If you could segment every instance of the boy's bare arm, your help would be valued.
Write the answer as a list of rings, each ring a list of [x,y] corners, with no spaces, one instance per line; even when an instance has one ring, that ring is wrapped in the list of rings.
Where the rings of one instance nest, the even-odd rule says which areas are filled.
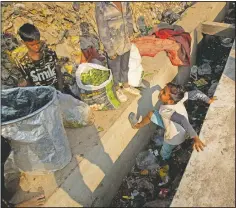
[[[150,123],[151,122],[151,118],[153,114],[152,110],[151,112],[150,112],[143,118],[141,122],[136,124],[136,125],[133,127],[137,129],[141,128],[146,125]]]

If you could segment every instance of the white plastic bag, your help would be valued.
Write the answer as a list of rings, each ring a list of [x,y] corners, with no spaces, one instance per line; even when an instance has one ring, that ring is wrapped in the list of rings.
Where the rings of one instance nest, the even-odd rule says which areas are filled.
[[[60,105],[60,110],[62,114],[63,121],[64,127],[69,128],[79,128],[87,125],[91,123],[91,116],[92,114],[89,106],[85,103],[81,101],[76,99],[70,95],[66,94],[64,94],[58,91],[58,94],[57,94]]]
[[[142,79],[142,74],[143,68],[141,63],[142,61],[141,56],[138,49],[135,44],[132,44],[131,47],[129,62],[129,66],[128,79],[129,84],[134,87],[139,87],[141,83]]]

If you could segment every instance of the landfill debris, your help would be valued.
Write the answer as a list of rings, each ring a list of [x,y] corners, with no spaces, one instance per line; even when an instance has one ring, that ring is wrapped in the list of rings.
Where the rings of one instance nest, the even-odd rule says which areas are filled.
[[[161,198],[166,198],[167,194],[168,196],[169,190],[170,189],[165,188],[161,188],[158,196]]]
[[[198,80],[193,82],[197,87],[201,87],[208,84],[208,82],[203,78],[202,78]]]
[[[122,196],[123,199],[128,199],[128,200],[132,199],[132,196]]]
[[[221,41],[221,45],[228,48],[229,46],[231,48],[233,45],[233,39],[229,38],[226,38]]]
[[[199,67],[198,70],[198,74],[201,75],[211,74],[211,67],[209,63],[205,63]]]

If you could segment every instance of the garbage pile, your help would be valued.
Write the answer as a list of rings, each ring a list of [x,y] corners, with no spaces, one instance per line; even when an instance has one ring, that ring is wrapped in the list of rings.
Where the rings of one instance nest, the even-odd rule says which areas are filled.
[[[114,198],[110,206],[113,207],[168,207],[170,204],[175,193],[183,173],[185,169],[192,152],[192,140],[187,140],[182,144],[178,146],[173,150],[172,157],[168,165],[160,167],[159,162],[159,155],[163,141],[164,132],[162,128],[158,128],[154,134],[151,139],[150,143],[145,150],[137,155],[136,159],[136,163],[133,167],[130,173],[124,178],[121,186],[117,194]]]
[[[99,41],[98,33],[95,16],[95,3],[91,2],[17,2],[2,2],[2,14],[3,32],[11,33],[11,34],[16,35],[20,26],[27,22],[36,25],[40,30],[42,39],[47,41],[52,49],[56,50],[58,56],[68,56],[76,61],[80,55],[80,37],[95,37],[99,44],[99,49],[103,51],[103,47]],[[161,2],[163,3],[155,2],[136,2],[130,4],[133,12],[134,23],[137,23],[139,17],[143,17],[147,26],[152,26],[156,24],[160,21],[169,21],[166,14],[166,10],[171,11],[171,14],[180,14],[188,7],[193,4],[190,2]],[[138,32],[138,27],[135,32]]]

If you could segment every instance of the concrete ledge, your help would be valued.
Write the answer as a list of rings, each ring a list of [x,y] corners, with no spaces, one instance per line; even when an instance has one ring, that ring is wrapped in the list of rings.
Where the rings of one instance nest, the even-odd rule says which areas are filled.
[[[155,85],[163,86],[174,78],[177,73],[177,67],[172,65],[164,51],[153,58],[147,57],[143,57],[143,62],[144,70],[154,74],[146,79],[150,82],[150,87],[145,91],[142,96],[134,98],[127,108],[121,113],[119,117],[102,136],[99,135],[95,126],[88,127],[74,130],[67,129],[67,134],[71,145],[73,156],[71,163],[67,165],[64,169],[51,174],[40,176],[24,175],[21,180],[21,186],[24,192],[19,192],[15,198],[15,202],[30,198],[34,194],[26,193],[28,191],[32,193],[37,192],[37,187],[42,186],[45,192],[47,200],[45,207],[61,207],[65,206],[69,207],[88,206],[108,206],[118,189],[124,176],[129,172],[134,163],[136,156],[140,151],[149,141],[150,137],[154,131],[155,126],[151,125],[138,131],[131,128],[127,117],[131,111],[136,112],[137,108],[141,116],[146,115],[147,112],[153,109],[157,101],[159,93]],[[193,8],[189,8],[179,23],[187,32],[190,32],[193,38],[192,45],[192,59],[196,60],[196,53],[197,45],[200,40],[197,35],[201,33],[195,29],[204,21],[211,21],[218,17],[220,13],[225,12],[226,2],[201,2],[195,4]]]
[[[214,22],[205,21],[207,22],[202,23],[201,26],[202,33],[210,35],[222,36],[225,37],[234,38],[235,36],[235,26],[229,24]]]
[[[186,169],[175,196],[170,207],[235,207],[235,41],[222,76],[220,80],[214,95],[219,99],[210,106],[199,137],[204,140],[207,146],[202,153],[193,152]]]

